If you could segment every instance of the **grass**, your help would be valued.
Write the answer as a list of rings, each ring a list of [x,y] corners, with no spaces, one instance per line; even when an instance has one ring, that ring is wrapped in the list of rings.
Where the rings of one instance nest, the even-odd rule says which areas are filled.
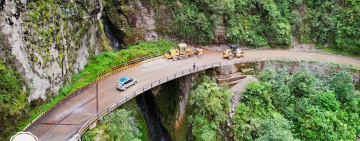
[[[316,45],[316,49],[328,52],[328,53],[339,54],[345,56],[351,57],[360,58],[360,55],[357,55],[351,54],[345,51],[336,50],[328,47],[324,47],[320,45]]]
[[[168,41],[161,39],[158,41],[146,42],[142,42],[137,45],[131,45],[124,49],[118,52],[105,52],[98,55],[90,58],[87,65],[79,73],[72,75],[70,83],[59,90],[59,95],[56,97],[49,100],[46,104],[36,107],[30,111],[30,118],[22,122],[18,128],[19,131],[26,127],[27,125],[42,113],[60,101],[64,97],[69,94],[75,91],[89,83],[97,79],[97,72],[107,69],[119,64],[141,56],[150,55],[150,54],[163,52],[177,45],[173,42]]]
[[[325,64],[335,66],[341,68],[346,68],[351,69],[349,70],[357,73],[360,73],[360,67],[354,66],[350,64],[351,65],[345,64],[343,64],[335,62],[331,62],[315,60],[305,60],[303,59],[301,60],[281,58],[282,59],[278,58],[271,58],[266,61],[275,62],[279,62],[289,64],[295,63],[297,64],[301,62],[314,63]]]

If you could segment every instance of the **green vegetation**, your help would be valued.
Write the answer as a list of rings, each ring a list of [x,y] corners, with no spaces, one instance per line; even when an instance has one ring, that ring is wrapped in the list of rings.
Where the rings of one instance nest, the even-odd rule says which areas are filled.
[[[360,97],[360,93],[354,89],[352,76],[345,72],[339,72],[331,74],[329,79],[323,79],[317,78],[311,73],[306,70],[301,70],[289,76],[286,70],[281,69],[277,71],[267,70],[258,75],[260,82],[250,82],[243,93],[242,103],[237,108],[233,120],[234,124],[232,128],[234,132],[234,136],[235,140],[299,140],[355,140],[360,131],[359,107]]]
[[[82,137],[82,140],[87,141],[92,141],[96,139],[94,138],[100,138],[98,139],[102,140],[127,141],[133,141],[148,140],[147,138],[147,134],[143,134],[142,130],[143,126],[139,123],[143,123],[136,117],[139,117],[139,112],[135,100],[131,100],[133,101],[129,101],[130,105],[135,105],[125,108],[117,109],[109,114],[109,115],[104,116],[101,120],[103,120],[102,124],[99,126],[91,130],[86,132]],[[145,124],[147,123],[143,120],[145,119],[139,119],[142,120]],[[147,131],[146,127],[145,125],[145,131]]]
[[[31,60],[31,64],[38,63],[42,68],[46,68],[52,62],[58,61],[60,67],[62,67],[62,62],[66,54],[68,57],[68,66],[71,66],[76,59],[78,53],[74,50],[78,50],[81,46],[86,45],[91,56],[94,52],[97,42],[89,40],[93,33],[96,33],[95,26],[97,21],[91,20],[95,15],[92,11],[96,2],[70,2],[51,0],[38,0],[36,1],[29,1],[26,5],[26,11],[24,14],[24,21],[21,26],[25,27],[24,32],[26,51],[29,52],[27,57]],[[58,52],[58,56],[51,55],[52,50],[54,49]],[[101,32],[97,35],[103,36]],[[101,50],[105,50],[102,45]],[[102,44],[102,40],[98,42]],[[94,44],[90,45],[92,41]],[[86,38],[86,40],[82,39]]]
[[[360,58],[360,55],[351,54],[343,50],[340,50],[327,47],[324,47],[320,45],[318,45],[317,44],[316,49],[328,52],[329,53],[338,54],[342,54],[340,55],[346,56]]]
[[[26,112],[29,107],[29,103],[27,102],[27,98],[28,90],[23,87],[24,81],[20,74],[17,71],[15,67],[15,62],[11,58],[15,57],[10,54],[10,46],[7,39],[6,35],[0,32],[0,55],[5,55],[0,57],[1,58],[0,63],[0,113],[1,117],[0,128],[0,140],[7,140],[11,137],[9,136],[14,134],[18,131],[17,126],[21,125],[24,119],[29,117]],[[6,57],[9,59],[2,59]]]
[[[270,45],[274,48],[283,47],[289,47],[294,38],[300,43],[313,43],[321,45],[329,44],[329,48],[345,52],[349,54],[360,55],[360,33],[360,17],[356,15],[360,12],[359,3],[355,0],[334,1],[324,0],[320,1],[308,0],[251,0],[247,1],[239,0],[179,0],[148,0],[151,5],[159,12],[167,6],[172,16],[171,25],[164,25],[167,27],[163,31],[187,40],[192,42],[206,44],[210,42],[219,42],[218,35],[223,33],[224,38],[222,42],[229,42],[256,47]]]
[[[11,134],[19,130],[16,127],[22,119],[29,116],[25,113],[25,109],[29,106],[26,100],[27,95],[25,90],[23,90],[22,85],[23,81],[21,77],[13,66],[9,67],[8,68],[4,61],[0,61],[0,94],[1,92],[0,99],[0,113],[1,117],[0,130],[1,128],[0,140],[4,140]]]
[[[207,141],[220,140],[221,138],[219,135],[218,129],[224,127],[228,118],[228,114],[230,107],[230,100],[231,92],[227,84],[223,84],[220,89],[217,84],[215,79],[211,79],[207,76],[203,76],[203,82],[199,85],[198,85],[196,89],[190,92],[190,103],[194,108],[192,114],[188,116],[189,122],[192,127],[192,133],[196,139],[196,140]]]
[[[135,27],[139,26],[136,21],[138,17],[137,17],[139,13],[136,12],[140,9],[138,9],[133,6],[135,5],[131,5],[129,1],[108,0],[104,0],[103,2],[106,15],[110,21],[119,31],[117,35],[122,41],[125,45],[134,44],[144,39],[144,36],[140,29]]]

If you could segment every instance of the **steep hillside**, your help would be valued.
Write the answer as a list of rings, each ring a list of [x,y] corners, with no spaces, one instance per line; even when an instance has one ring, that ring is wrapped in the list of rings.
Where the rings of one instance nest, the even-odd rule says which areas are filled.
[[[164,11],[172,16],[170,22],[162,22],[170,20],[167,18],[159,19],[156,23],[170,23],[161,26],[157,25],[159,31],[179,37],[189,42],[204,44],[213,43],[235,43],[243,45],[259,47],[269,45],[273,47],[289,47],[293,45],[307,43],[312,43],[359,56],[360,44],[360,17],[356,15],[360,12],[359,3],[355,0],[333,1],[320,0],[322,1],[306,0],[252,0],[248,1],[234,0],[206,0],[202,1],[196,0],[147,0],[155,10],[155,13],[160,13]]]

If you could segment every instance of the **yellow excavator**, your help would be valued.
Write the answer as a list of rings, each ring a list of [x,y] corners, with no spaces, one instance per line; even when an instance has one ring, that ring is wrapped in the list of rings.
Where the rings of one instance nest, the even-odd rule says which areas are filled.
[[[190,48],[187,44],[183,43],[180,43],[176,49],[172,49],[167,53],[165,53],[166,58],[171,59],[172,57],[173,61],[187,59],[190,55],[195,54],[197,54],[198,58],[202,58],[203,49],[195,48]]]
[[[230,45],[229,48],[230,49],[228,49],[223,52],[223,56],[224,58],[228,58],[230,60],[234,58],[232,57],[237,57],[237,58],[246,56],[245,55],[245,53],[239,49],[238,49],[236,45]]]

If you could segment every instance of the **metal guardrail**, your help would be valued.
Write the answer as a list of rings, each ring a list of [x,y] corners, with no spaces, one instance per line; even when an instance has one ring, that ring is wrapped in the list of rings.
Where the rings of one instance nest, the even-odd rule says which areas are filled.
[[[167,82],[183,76],[191,74],[197,72],[209,69],[210,68],[219,67],[221,66],[221,62],[217,62],[217,63],[208,64],[208,65],[199,66],[194,69],[189,69],[181,71],[182,72],[175,73],[166,77],[153,82],[151,84],[144,86],[144,87],[137,90],[128,95],[114,103],[100,112],[98,113],[82,126],[77,132],[80,135],[79,138],[88,130],[89,130],[92,124],[107,114],[108,114],[115,109],[124,103],[136,96],[150,89]]]
[[[124,67],[116,72],[122,71],[135,66],[138,64],[135,64],[146,60],[149,59],[161,56],[167,51],[163,52],[152,54],[145,56],[139,57],[125,63],[120,64],[110,68],[111,69],[107,69],[103,70],[99,73],[97,73],[97,79],[93,81],[88,83],[80,88],[71,92],[65,96],[57,103],[53,105],[45,111],[43,112],[26,126],[27,127],[24,127],[22,131],[25,131],[31,126],[40,118],[48,112],[57,105],[57,104],[71,96],[77,93],[84,88],[89,85],[94,83],[94,82],[98,81],[103,78],[104,78],[109,75],[98,77],[102,75],[108,73],[112,71]],[[110,75],[114,73],[109,74]]]

